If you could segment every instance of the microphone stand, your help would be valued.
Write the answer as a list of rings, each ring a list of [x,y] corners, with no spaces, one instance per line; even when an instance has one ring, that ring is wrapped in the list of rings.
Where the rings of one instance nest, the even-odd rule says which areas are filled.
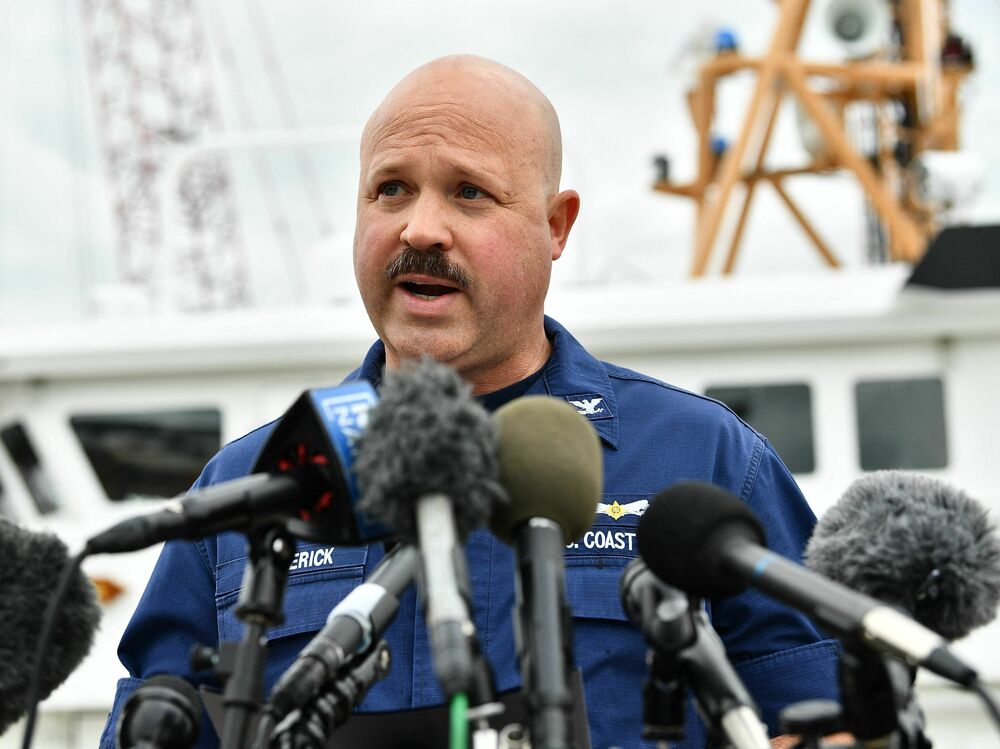
[[[841,659],[840,670],[842,698],[849,727],[862,744],[875,741],[892,749],[931,749],[932,744],[923,732],[924,716],[915,699],[914,691],[915,669],[895,657],[876,653],[862,646],[847,644]]]
[[[685,687],[690,684],[700,713],[706,725],[708,749],[755,749],[768,746],[767,732],[752,706],[753,701],[726,658],[723,646],[703,611],[678,590],[664,586],[662,599],[657,603],[654,620],[645,634],[654,649],[650,664],[651,675],[644,688],[645,708],[643,737],[662,741],[682,739],[685,714]]]
[[[573,662],[571,621],[565,591],[565,577],[563,556],[565,544],[562,528],[551,519],[538,517],[528,520],[517,534],[516,551],[516,603],[520,661],[523,686],[528,698],[531,742],[536,749],[570,749],[573,745],[570,717],[572,698],[569,686],[569,675]]]
[[[708,749],[757,749],[770,746],[766,728],[757,713],[752,699],[729,662],[720,638],[710,623],[706,613],[700,608],[689,613],[696,633],[695,641],[679,654],[688,673],[697,704],[708,728]]]
[[[690,615],[687,597],[678,590],[665,588],[670,594],[657,603],[656,617],[647,636],[648,641],[656,645],[648,651],[649,675],[643,686],[643,738],[656,741],[660,749],[666,749],[669,742],[683,740],[686,714],[686,687],[683,666],[678,654],[690,644],[696,635]]]
[[[387,642],[381,640],[366,652],[351,659],[341,672],[309,705],[291,712],[275,729],[264,745],[277,749],[322,749],[334,730],[345,723],[357,705],[361,703],[372,686],[388,674],[391,664],[391,657]]]
[[[681,741],[684,737],[686,690],[681,674],[678,661],[675,655],[663,653],[656,650],[650,650],[647,658],[649,665],[649,675],[643,686],[643,721],[642,738],[655,741],[660,749],[667,749],[671,742]]]
[[[221,744],[222,749],[245,749],[250,724],[263,699],[263,675],[267,651],[266,630],[284,621],[283,599],[288,572],[295,546],[295,540],[282,523],[270,523],[252,529],[248,533],[249,557],[235,614],[245,623],[244,635],[234,649],[232,671],[227,678],[223,695],[224,717]]]

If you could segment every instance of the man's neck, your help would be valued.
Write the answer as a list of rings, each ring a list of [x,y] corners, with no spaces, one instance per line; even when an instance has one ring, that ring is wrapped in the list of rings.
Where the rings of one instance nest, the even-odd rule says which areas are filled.
[[[475,396],[476,400],[488,411],[492,413],[509,402],[526,394],[534,385],[541,376],[544,369],[544,365],[533,373],[513,384],[489,393]]]
[[[509,360],[500,365],[481,372],[470,373],[459,370],[459,374],[472,385],[472,394],[478,396],[487,395],[511,386],[527,378],[536,373],[545,365],[552,353],[552,343],[544,336],[539,346],[533,353],[525,352],[515,360]]]
[[[544,334],[535,346],[524,348],[500,362],[471,367],[462,365],[461,359],[442,362],[455,368],[462,379],[471,385],[473,395],[481,396],[496,392],[521,381],[539,371],[548,360],[552,352],[552,344]],[[397,369],[400,364],[398,356],[386,348],[385,366],[390,369]]]

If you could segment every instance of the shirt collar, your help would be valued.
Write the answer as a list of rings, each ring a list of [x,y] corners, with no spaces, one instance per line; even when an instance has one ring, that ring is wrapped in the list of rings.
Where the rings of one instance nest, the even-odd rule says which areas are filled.
[[[367,353],[359,368],[347,375],[344,382],[366,380],[377,390],[380,385],[385,364],[385,348],[382,340],[376,340]]]
[[[553,347],[552,353],[539,378],[524,395],[547,395],[564,400],[574,406],[589,421],[602,440],[609,446],[616,449],[619,441],[619,426],[617,400],[604,365],[587,351],[566,329],[547,315],[544,319],[545,332]],[[360,367],[346,377],[346,381],[367,380],[377,389],[380,383],[385,361],[384,343],[376,341],[369,350]]]
[[[617,400],[604,364],[591,355],[566,329],[547,315],[544,322],[546,334],[552,344],[553,350],[540,379],[525,395],[544,394],[564,400],[572,405],[589,421],[603,441],[609,446],[616,449],[619,441],[619,425]]]

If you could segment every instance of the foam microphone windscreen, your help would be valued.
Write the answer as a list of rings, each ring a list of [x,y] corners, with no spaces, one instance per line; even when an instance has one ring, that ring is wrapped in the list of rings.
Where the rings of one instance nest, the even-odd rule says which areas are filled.
[[[34,655],[48,601],[55,593],[61,574],[70,561],[65,544],[53,534],[30,531],[0,518],[0,658],[0,734],[28,711],[28,686],[34,666]],[[76,571],[61,607],[57,612],[52,638],[46,657],[40,665],[39,700],[44,699],[67,678],[89,652],[100,617],[95,588],[80,571]]]
[[[725,489],[705,482],[687,481],[675,484],[660,492],[652,501],[639,522],[637,534],[637,543],[640,554],[650,568],[661,580],[690,594],[704,598],[718,598],[737,594],[746,587],[743,583],[724,569],[720,555],[716,553],[717,545],[736,536],[761,546],[765,545],[764,532],[755,514],[740,500]]]
[[[906,610],[915,620],[949,640],[957,639],[994,618],[1000,596],[1000,545],[985,509],[965,493],[931,477],[902,471],[877,471],[859,478],[819,521],[804,553],[807,567],[850,588]]]
[[[419,498],[432,494],[444,494],[452,499],[457,532],[464,538],[470,531],[484,524],[495,504],[506,500],[498,482],[497,439],[493,423],[484,408],[471,397],[470,388],[452,368],[425,357],[418,362],[406,362],[399,370],[387,370],[379,394],[379,402],[372,410],[368,425],[358,441],[355,468],[362,493],[361,509],[380,519],[403,536],[413,539],[416,534],[414,511]]]
[[[602,491],[603,461],[599,438],[590,423],[565,401],[545,396],[527,396],[509,402],[496,411],[494,418],[499,434],[500,480],[510,498],[509,505],[496,508],[490,522],[492,531],[508,544],[513,544],[516,529],[533,516],[549,518],[561,526],[567,543],[578,540],[591,525]]]

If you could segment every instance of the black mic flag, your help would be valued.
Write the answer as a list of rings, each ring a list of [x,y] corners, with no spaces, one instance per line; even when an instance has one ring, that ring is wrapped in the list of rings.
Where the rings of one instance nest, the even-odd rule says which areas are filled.
[[[265,442],[249,476],[200,489],[168,505],[167,509],[124,521],[87,541],[87,554],[128,552],[175,538],[194,539],[226,530],[245,531],[270,519],[281,519],[293,535],[322,543],[358,545],[386,537],[390,532],[359,509],[359,492],[353,468],[356,442],[367,426],[369,412],[378,399],[368,382],[354,382],[335,387],[305,391],[284,415]]]

